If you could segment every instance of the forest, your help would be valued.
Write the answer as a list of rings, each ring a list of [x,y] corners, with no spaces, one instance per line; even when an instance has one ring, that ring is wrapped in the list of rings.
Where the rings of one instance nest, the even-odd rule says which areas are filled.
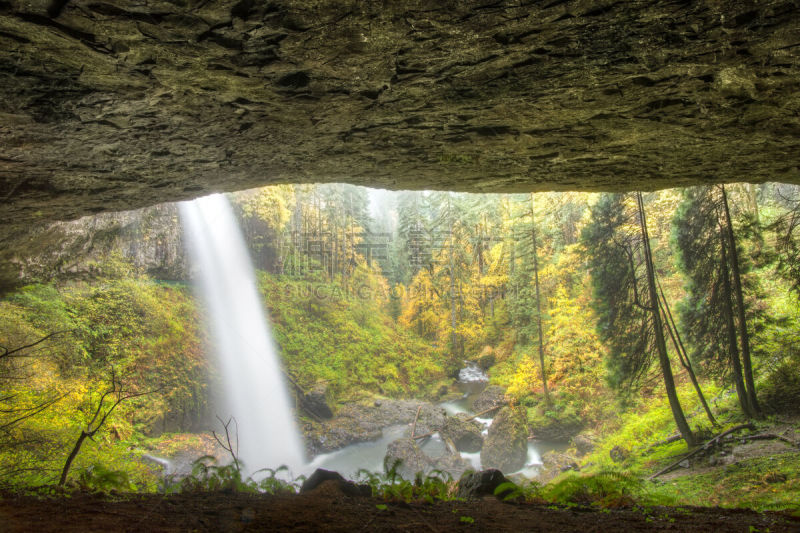
[[[800,416],[800,188],[790,185],[741,183],[635,193],[472,194],[434,191],[385,191],[340,184],[280,185],[228,194],[255,266],[258,291],[268,312],[308,459],[380,435],[381,427],[354,436],[357,410],[419,401],[410,437],[437,429],[419,413],[462,396],[457,384],[462,368],[479,368],[501,399],[503,416],[524,428],[523,441],[549,445],[532,472],[512,478],[520,494],[564,502],[655,501],[668,505],[700,505],[800,511]],[[60,223],[78,237],[76,246],[64,246],[45,268],[35,268],[36,259],[20,262],[21,285],[0,298],[0,482],[5,490],[112,490],[154,492],[209,485],[209,465],[195,460],[209,455],[225,460],[218,364],[208,355],[212,344],[184,253],[176,207],[167,205],[140,211],[121,222],[111,217]],[[167,481],[159,457],[189,464],[188,473]],[[273,470],[259,490],[282,486]],[[498,414],[485,441],[501,429]],[[221,461],[215,471],[220,479],[229,474]]]

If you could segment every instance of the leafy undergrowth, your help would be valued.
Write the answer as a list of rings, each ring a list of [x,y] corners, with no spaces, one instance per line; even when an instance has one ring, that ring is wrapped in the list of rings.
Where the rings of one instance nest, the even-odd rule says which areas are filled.
[[[673,497],[676,504],[749,508],[759,510],[788,510],[800,516],[800,453],[796,452],[778,454],[742,460],[727,466],[711,469],[707,472],[692,474],[673,479],[658,489],[661,494]]]
[[[637,409],[632,409],[620,418],[619,427],[604,438],[590,455],[583,459],[583,474],[569,473],[560,476],[545,488],[551,492],[562,483],[566,489],[582,481],[591,487],[593,476],[603,476],[609,472],[618,472],[627,479],[638,479],[638,485],[627,485],[625,495],[638,504],[678,506],[682,505],[745,508],[760,510],[785,510],[800,514],[800,452],[787,449],[757,457],[737,458],[733,464],[710,467],[703,453],[693,459],[691,468],[678,477],[648,481],[649,476],[682,457],[688,450],[684,441],[665,443],[666,439],[674,434],[674,423],[666,400],[658,401],[651,400]],[[722,425],[713,429],[703,414],[691,389],[685,385],[679,388],[680,401],[693,416],[691,425],[704,441],[736,425],[747,421],[739,417],[735,402],[735,397],[709,384],[704,384],[707,396],[717,399],[711,404]],[[772,432],[773,422],[769,420],[756,421],[757,432]],[[605,489],[597,491],[603,501]]]
[[[443,351],[433,347],[411,332],[397,325],[385,309],[387,289],[378,277],[369,270],[358,269],[348,283],[272,275],[264,272],[259,272],[259,286],[269,307],[276,338],[288,369],[302,387],[310,388],[318,381],[328,382],[337,403],[354,399],[359,393],[366,392],[394,397],[425,396],[446,377],[445,367],[447,363]]]

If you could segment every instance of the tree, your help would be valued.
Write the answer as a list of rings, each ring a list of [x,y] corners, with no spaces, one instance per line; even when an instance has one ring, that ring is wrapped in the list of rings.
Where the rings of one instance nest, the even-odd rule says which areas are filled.
[[[102,394],[98,402],[92,417],[81,431],[66,460],[61,473],[59,481],[59,485],[64,485],[67,479],[72,463],[79,453],[83,443],[87,438],[92,439],[104,425],[109,417],[119,404],[126,400],[148,394],[152,392],[133,392],[125,390],[122,383],[112,369],[110,380],[110,388]],[[110,405],[105,402],[109,401]]]
[[[746,315],[741,274],[742,269],[725,190],[723,186],[686,188],[683,193],[683,201],[679,207],[673,223],[674,238],[681,262],[681,268],[689,280],[688,294],[680,309],[681,322],[693,349],[692,358],[705,362],[709,368],[730,375],[736,389],[741,408],[747,416],[756,416],[759,410],[753,380]]]
[[[641,194],[637,192],[634,203],[629,194],[604,194],[592,210],[592,221],[585,228],[582,237],[589,255],[588,259],[594,290],[594,303],[598,318],[598,333],[609,348],[612,385],[633,388],[649,371],[654,359],[658,360],[665,389],[676,425],[687,445],[694,446],[695,440],[678,399],[666,346],[659,308],[650,242]]]
[[[776,246],[777,258],[776,269],[780,275],[791,283],[792,290],[800,297],[800,188],[786,184],[775,184],[775,192],[777,206],[784,212],[768,225],[768,228],[776,233]]]

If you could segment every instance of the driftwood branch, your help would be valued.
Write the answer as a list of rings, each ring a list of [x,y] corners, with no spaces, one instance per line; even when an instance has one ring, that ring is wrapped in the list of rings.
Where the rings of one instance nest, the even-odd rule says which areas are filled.
[[[673,435],[667,438],[657,442],[651,445],[645,452],[646,453],[656,447],[668,444],[682,440],[683,437],[679,434],[677,435]]]
[[[467,419],[466,421],[471,421],[482,416],[502,407],[503,407],[508,403],[504,402],[499,404],[476,414]]]
[[[737,431],[744,429],[754,430],[756,428],[750,423],[739,425],[725,431],[714,437],[701,446],[690,452],[661,470],[652,475],[648,478],[650,480],[669,472],[680,465],[684,461],[714,446],[718,445],[722,438]]]
[[[411,434],[411,438],[414,439],[415,437],[415,433],[417,422],[422,406],[422,404],[420,404],[417,409],[415,417],[413,422]]]
[[[742,437],[742,440],[750,441],[753,440],[779,440],[788,444],[793,447],[800,448],[800,443],[794,441],[784,436],[772,433],[766,433],[762,434],[753,435]]]

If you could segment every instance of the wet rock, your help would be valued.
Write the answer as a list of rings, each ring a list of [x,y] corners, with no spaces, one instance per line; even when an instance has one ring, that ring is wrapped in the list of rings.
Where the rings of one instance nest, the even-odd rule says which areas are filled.
[[[560,472],[564,472],[572,470],[578,471],[579,469],[576,458],[568,454],[554,451],[551,451],[544,454],[542,458],[543,465],[549,468],[555,468]]]
[[[315,415],[324,419],[329,419],[333,417],[332,403],[330,388],[326,382],[319,382],[309,391],[303,397],[303,407],[310,411]]]
[[[429,403],[416,401],[383,399],[369,403],[350,404],[340,407],[333,419],[306,424],[303,429],[308,453],[311,456],[336,450],[353,443],[375,440],[381,437],[383,428],[400,424],[412,424],[418,408],[422,404],[415,433],[419,435],[437,430],[442,426],[446,417],[446,412],[440,407]]]
[[[586,435],[577,435],[571,439],[571,445],[576,449],[579,455],[584,455],[592,451],[595,447],[595,443],[593,439]]]
[[[569,442],[571,438],[580,432],[583,426],[582,422],[577,417],[571,416],[560,417],[556,416],[539,417],[534,421],[531,422],[531,431],[535,438],[542,440],[560,442],[564,443]]]
[[[467,499],[473,499],[488,495],[494,495],[495,489],[500,485],[509,481],[502,472],[496,469],[488,469],[483,471],[466,474],[459,481],[457,487],[457,497]],[[502,494],[498,495],[502,497]]]
[[[711,455],[708,460],[709,466],[725,466],[733,464],[736,462],[736,458],[733,453],[729,453],[723,450],[716,454]],[[682,464],[679,466],[683,466]]]
[[[416,434],[420,435],[436,431],[443,427],[447,418],[447,414],[445,410],[438,406],[426,403],[424,403],[417,419],[416,428]]]
[[[470,415],[460,413],[451,417],[447,417],[441,430],[442,435],[450,439],[453,443],[458,451],[472,453],[480,451],[483,443],[482,430],[481,424],[472,420],[468,420]]]
[[[554,451],[549,451],[542,455],[542,469],[537,478],[543,482],[548,482],[563,472],[572,471],[577,471],[580,469],[577,463],[577,458],[565,453]]]
[[[183,238],[176,205],[164,204],[144,209],[114,213],[104,213],[67,222],[59,222],[37,229],[32,228],[27,236],[25,253],[17,253],[12,263],[3,264],[0,269],[14,267],[16,277],[25,280],[84,278],[106,273],[102,269],[107,267],[107,257],[117,254],[131,263],[133,267],[157,279],[168,280],[186,279],[190,271],[184,252]],[[175,429],[170,426],[169,430],[186,430],[186,427]],[[0,250],[0,257],[6,252]]]
[[[502,387],[495,385],[489,385],[472,401],[472,411],[476,413],[480,413],[492,407],[502,405],[506,402],[505,397],[505,392]]]
[[[443,471],[451,475],[453,479],[457,479],[467,471],[472,469],[471,464],[459,455],[448,454],[432,461],[432,465],[433,469]]]
[[[523,467],[527,457],[527,428],[523,417],[508,407],[504,407],[497,414],[488,430],[488,434],[481,451],[481,463],[488,468],[496,468],[508,472],[513,472]]]
[[[322,469],[316,469],[313,474],[304,481],[300,489],[301,494],[314,490],[325,483],[331,483],[337,485],[338,489],[343,493],[350,496],[371,496],[371,488],[367,485],[361,485],[345,479],[338,472]]]
[[[487,191],[655,189],[699,184],[705,179],[736,182],[746,168],[748,180],[800,182],[800,167],[788,155],[800,149],[797,121],[793,120],[800,67],[792,54],[800,14],[792,2],[642,2],[623,9],[619,3],[585,14],[591,2],[546,2],[488,8],[477,0],[453,3],[454,8],[431,12],[398,2],[344,12],[339,2],[245,2],[248,7],[232,10],[240,2],[205,2],[189,7],[186,2],[124,2],[135,9],[110,9],[104,2],[60,2],[58,47],[44,25],[49,1],[0,1],[3,30],[0,65],[13,65],[14,82],[0,84],[3,129],[2,188],[0,243],[16,229],[36,222],[71,219],[97,211],[129,209],[216,192],[315,178],[397,188]],[[239,109],[258,118],[243,130]],[[187,65],[214,65],[212,71]],[[97,12],[105,23],[97,29]]]
[[[391,467],[396,461],[400,461],[396,471],[404,478],[410,480],[419,472],[427,472],[430,468],[430,461],[414,440],[409,437],[398,439],[389,444],[385,458],[387,464]]]

